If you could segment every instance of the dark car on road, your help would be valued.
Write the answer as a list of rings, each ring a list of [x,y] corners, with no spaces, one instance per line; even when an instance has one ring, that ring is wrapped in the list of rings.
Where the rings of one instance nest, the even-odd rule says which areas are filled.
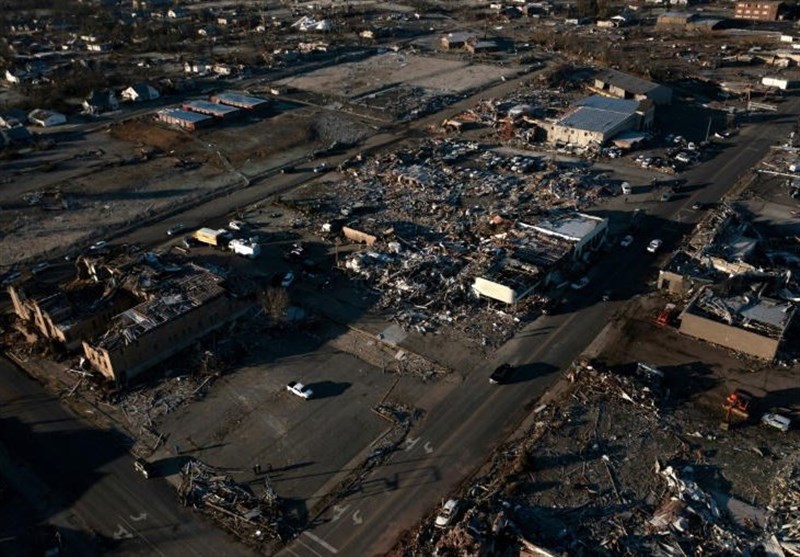
[[[513,372],[514,368],[509,363],[504,363],[495,369],[491,375],[489,379],[491,384],[501,384],[509,380]]]

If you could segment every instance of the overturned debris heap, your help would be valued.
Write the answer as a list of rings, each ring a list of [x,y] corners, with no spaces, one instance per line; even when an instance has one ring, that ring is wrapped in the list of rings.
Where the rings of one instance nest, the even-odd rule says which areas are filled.
[[[178,491],[181,501],[185,504],[206,513],[225,529],[247,543],[256,543],[279,538],[281,525],[279,500],[269,483],[269,479],[265,476],[265,493],[260,496],[255,495],[248,487],[236,482],[229,476],[208,465],[197,460],[189,460],[181,470],[181,481]]]

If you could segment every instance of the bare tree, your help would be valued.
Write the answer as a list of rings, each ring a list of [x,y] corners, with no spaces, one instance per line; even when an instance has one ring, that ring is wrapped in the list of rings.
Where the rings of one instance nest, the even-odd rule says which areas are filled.
[[[268,287],[262,293],[262,306],[265,312],[272,320],[276,324],[282,322],[285,318],[285,313],[289,305],[289,297],[286,289],[277,287]]]

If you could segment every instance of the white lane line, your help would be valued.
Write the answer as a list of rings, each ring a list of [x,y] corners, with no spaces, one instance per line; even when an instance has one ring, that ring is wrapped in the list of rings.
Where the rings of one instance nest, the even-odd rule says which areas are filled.
[[[287,546],[283,548],[283,551],[286,551],[297,557],[300,557],[300,554],[297,553],[290,548],[290,547]]]
[[[324,557],[320,553],[316,551],[311,547],[303,542],[302,540],[296,538],[295,542],[302,546],[309,551],[315,555],[319,557]]]
[[[338,554],[338,550],[334,547],[318,536],[308,531],[304,531],[303,534],[320,545],[321,546],[333,554]]]

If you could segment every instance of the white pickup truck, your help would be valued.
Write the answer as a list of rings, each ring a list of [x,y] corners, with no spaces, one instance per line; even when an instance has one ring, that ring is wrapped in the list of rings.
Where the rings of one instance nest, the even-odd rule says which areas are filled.
[[[299,382],[291,381],[293,382],[288,383],[286,388],[290,392],[302,398],[307,400],[313,397],[313,390]]]

